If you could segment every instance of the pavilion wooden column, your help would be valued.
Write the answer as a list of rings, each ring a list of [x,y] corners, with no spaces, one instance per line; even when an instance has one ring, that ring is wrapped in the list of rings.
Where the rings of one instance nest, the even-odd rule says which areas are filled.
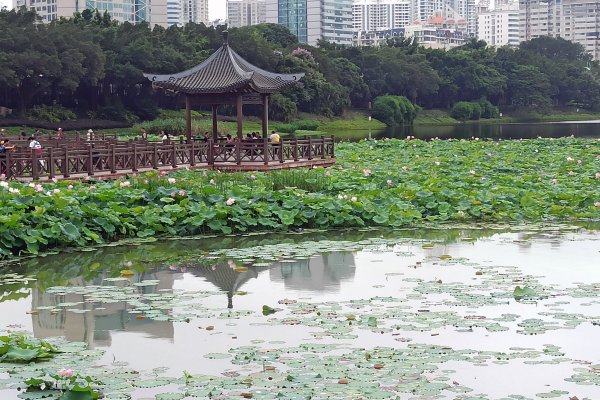
[[[243,95],[239,94],[236,99],[237,107],[236,105],[237,111],[237,136],[240,141],[243,139],[243,101],[242,96]]]
[[[269,102],[269,95],[265,93],[262,97],[263,112],[262,121],[262,134],[263,138],[267,138],[268,136],[268,132],[269,128],[268,124]]]
[[[217,116],[218,106],[213,104],[212,109],[212,135],[213,141],[216,141],[217,139],[218,128],[217,121]]]
[[[191,142],[192,138],[192,131],[191,110],[191,104],[189,95],[185,95],[186,115],[186,131],[187,143]]]

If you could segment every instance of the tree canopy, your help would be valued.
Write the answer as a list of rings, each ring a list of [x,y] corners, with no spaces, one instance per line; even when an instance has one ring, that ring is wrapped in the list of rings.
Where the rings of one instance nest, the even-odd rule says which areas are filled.
[[[396,38],[379,47],[345,47],[324,42],[315,47],[302,44],[284,27],[271,24],[230,29],[230,44],[240,55],[259,67],[276,72],[302,72],[306,74],[300,85],[288,90],[274,99],[277,118],[288,119],[298,111],[329,115],[341,114],[346,107],[365,108],[379,96],[403,96],[416,105],[426,108],[451,108],[459,102],[477,102],[484,99],[506,110],[525,109],[542,112],[552,107],[574,104],[584,108],[600,109],[600,68],[580,45],[565,40],[545,37],[522,43],[518,48],[493,49],[484,42],[475,40],[462,47],[446,50],[422,48],[414,39]],[[182,71],[203,61],[222,44],[223,25],[215,28],[191,23],[183,27],[152,27],[147,24],[117,23],[107,14],[88,10],[48,24],[39,24],[33,11],[22,10],[0,11],[0,104],[23,113],[37,105],[59,105],[95,117],[124,118],[133,114],[142,119],[151,119],[156,116],[158,108],[181,108],[181,99],[153,91],[141,72],[172,73]]]

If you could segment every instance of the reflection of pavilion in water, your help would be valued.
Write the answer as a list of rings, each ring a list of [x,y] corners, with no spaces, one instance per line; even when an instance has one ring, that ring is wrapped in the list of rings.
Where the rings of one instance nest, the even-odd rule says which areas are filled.
[[[155,321],[144,319],[136,319],[134,314],[129,313],[130,306],[124,301],[105,304],[97,304],[86,302],[83,295],[71,294],[61,296],[44,293],[35,288],[32,292],[32,310],[42,306],[55,306],[61,303],[82,303],[70,308],[90,311],[82,313],[77,313],[69,311],[61,311],[53,315],[47,311],[42,311],[32,318],[34,335],[39,338],[59,336],[65,336],[68,341],[80,341],[88,343],[90,347],[101,346],[109,346],[111,342],[111,331],[123,331],[144,333],[153,337],[173,339],[174,331],[172,322],[166,321]],[[172,289],[174,281],[181,278],[181,274],[166,270],[158,271],[149,270],[134,276],[131,281],[136,282],[152,279],[161,280],[157,286],[144,286],[137,288],[141,294],[155,293],[165,289]],[[106,276],[100,275],[90,282],[86,282],[81,278],[72,279],[69,283],[74,286],[99,285]],[[115,282],[116,285],[124,282]]]
[[[354,254],[349,252],[333,252],[328,254],[323,254],[302,260],[296,260],[292,262],[279,262],[274,264],[269,272],[271,281],[283,281],[285,287],[290,289],[299,290],[304,290],[317,292],[324,291],[337,290],[342,280],[353,280],[355,273],[355,265]]]
[[[247,282],[252,279],[257,278],[261,272],[269,268],[261,267],[243,266],[243,270],[236,270],[236,267],[242,267],[242,265],[237,266],[231,261],[227,263],[219,263],[211,267],[205,266],[194,268],[189,270],[192,274],[202,278],[211,283],[219,289],[227,294],[227,308],[233,309],[233,297],[238,290]]]

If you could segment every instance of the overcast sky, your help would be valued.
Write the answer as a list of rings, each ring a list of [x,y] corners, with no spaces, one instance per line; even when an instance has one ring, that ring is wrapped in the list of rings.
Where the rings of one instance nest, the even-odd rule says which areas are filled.
[[[226,0],[209,0],[209,6],[210,18],[211,20],[220,19],[225,19],[226,15]],[[0,0],[0,8],[5,6],[11,8],[12,8],[12,0]]]

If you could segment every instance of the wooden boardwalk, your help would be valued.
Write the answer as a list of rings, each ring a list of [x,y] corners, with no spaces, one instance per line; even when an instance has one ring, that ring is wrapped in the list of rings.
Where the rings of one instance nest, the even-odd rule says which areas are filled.
[[[161,143],[106,141],[84,141],[42,142],[43,150],[39,153],[22,146],[15,152],[9,152],[0,157],[0,172],[5,178],[26,181],[40,181],[56,179],[85,179],[89,177],[109,179],[133,173],[140,173],[154,170],[195,169],[216,169],[226,171],[268,171],[303,167],[332,166],[335,162],[334,137],[321,137],[289,140],[282,140],[278,143],[273,143],[265,139],[237,142],[229,145],[223,141],[214,141],[183,143]]]

